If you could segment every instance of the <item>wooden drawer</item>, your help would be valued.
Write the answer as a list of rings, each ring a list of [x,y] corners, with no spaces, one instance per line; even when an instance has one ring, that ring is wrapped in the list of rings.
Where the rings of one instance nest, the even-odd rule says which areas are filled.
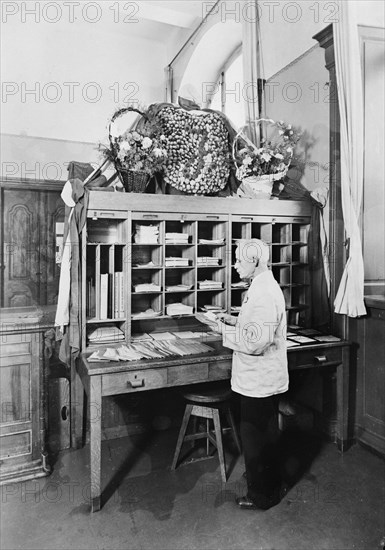
[[[0,357],[2,358],[20,356],[31,355],[32,351],[31,346],[31,341],[23,341],[25,342],[11,343],[12,342],[2,343],[1,346]],[[25,362],[25,357],[24,360]]]
[[[188,384],[191,383],[207,381],[208,379],[209,366],[208,363],[195,363],[197,364],[182,365],[168,368],[168,386]]]
[[[327,348],[315,350],[297,349],[288,352],[288,359],[289,369],[297,369],[315,367],[313,368],[337,365],[342,362],[342,347],[335,347],[333,348]]]
[[[212,380],[229,379],[231,376],[231,367],[232,363],[230,359],[225,361],[219,361],[213,362],[209,364],[209,379]]]
[[[5,345],[16,344],[23,344],[28,343],[32,341],[32,336],[34,336],[30,333],[7,334],[2,333],[0,337],[0,352],[4,357],[3,349]]]
[[[143,391],[163,387],[167,385],[167,374],[166,369],[156,369],[152,370],[134,371],[131,372],[103,375],[102,380],[102,396],[134,392],[135,391]]]

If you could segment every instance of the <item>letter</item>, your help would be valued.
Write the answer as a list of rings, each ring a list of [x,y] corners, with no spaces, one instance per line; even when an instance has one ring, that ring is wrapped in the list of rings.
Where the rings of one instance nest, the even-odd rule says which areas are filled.
[[[29,169],[27,170],[25,161],[24,163],[23,161],[21,164],[21,175],[23,179],[26,178],[37,179],[37,180],[41,179],[40,176],[40,163],[35,163],[35,165],[34,169]]]
[[[57,482],[52,482],[50,481],[44,486],[42,492],[44,502],[45,501],[49,503],[55,503],[61,500],[62,494],[62,490],[59,483]],[[51,487],[55,491],[53,497],[49,496],[48,493]]]
[[[240,101],[240,84],[241,83],[237,82],[235,84],[235,88],[236,89],[232,90],[228,87],[226,83],[225,82],[224,89],[224,94],[225,98],[226,98],[231,95],[233,95],[235,98],[235,103],[239,103]]]
[[[46,84],[45,84],[42,89],[42,96],[44,100],[50,103],[56,103],[60,100],[62,96],[62,92],[61,88],[59,84],[54,82],[50,82]],[[48,92],[49,88],[53,88],[56,92],[56,96],[54,98],[50,98],[48,94]]]
[[[254,23],[259,21],[261,17],[261,9],[259,5],[255,2],[250,2],[248,3],[243,5],[242,11],[243,19],[247,22],[249,22]]]
[[[8,162],[8,161],[2,163],[2,171],[4,176],[6,177],[10,177],[15,176],[18,172],[18,164],[15,162]]]
[[[248,82],[250,83],[246,83],[243,87],[242,95],[244,100],[248,103],[253,103],[258,102],[258,88],[257,83],[253,82]],[[252,95],[250,97],[248,90],[251,89],[251,93]]]
[[[23,482],[21,487],[22,489],[21,500],[24,504],[27,500],[27,495],[33,495],[35,503],[39,503],[40,501],[40,486],[39,482],[35,481],[36,482],[30,481],[28,484],[30,483],[31,484],[31,488],[27,489],[27,485],[27,482]]]
[[[102,16],[102,10],[98,3],[94,2],[90,2],[86,4],[85,5],[82,10],[83,17],[87,22],[92,23],[94,23],[99,22]],[[92,18],[88,15],[88,11],[90,7],[92,8],[96,8],[96,17]]]
[[[6,103],[8,95],[15,95],[19,90],[19,85],[15,82],[3,82],[2,85],[2,103]]]
[[[209,497],[214,496],[218,493],[218,487],[216,483],[210,482],[208,482],[203,485],[202,490],[202,499],[205,503],[208,501]]]
[[[95,82],[91,82],[86,84],[83,88],[82,93],[83,97],[87,102],[91,103],[95,103],[99,101],[102,95],[102,90],[99,84]],[[94,98],[88,96],[88,89],[91,88],[95,88],[96,90],[96,94]]]
[[[283,17],[285,21],[290,23],[294,23],[299,21],[302,15],[302,9],[300,5],[296,2],[290,2],[284,4],[282,10]],[[288,14],[288,10],[291,8],[295,8],[296,10],[296,16],[293,18],[289,18]]]
[[[218,2],[212,2],[203,2],[202,5],[202,19],[205,19],[209,14],[213,15],[219,12],[219,7]]]
[[[269,103],[273,103],[274,101],[274,88],[280,85],[279,84],[278,82],[266,82],[265,87],[265,99],[267,99]]]
[[[40,84],[39,82],[35,82],[35,88],[30,90],[29,91],[26,87],[26,82],[22,82],[21,85],[21,101],[22,103],[26,103],[26,96],[29,94],[34,94],[35,96],[35,102],[39,103],[40,101]]]
[[[74,103],[74,88],[80,85],[80,83],[78,82],[65,82],[64,81],[63,86],[68,86],[69,88],[69,101],[70,103]]]
[[[280,5],[279,2],[264,2],[263,5],[268,7],[269,11],[269,22],[272,23],[274,22],[274,10],[275,6],[279,6]],[[269,8],[273,8],[272,10]]]
[[[298,102],[301,98],[302,96],[302,92],[301,88],[299,84],[294,82],[290,82],[285,84],[283,88],[282,93],[284,100],[290,102],[290,103],[294,103]],[[297,92],[295,97],[291,98],[290,98],[288,94],[288,89],[290,88],[294,88]]]
[[[30,15],[34,14],[35,16],[35,21],[36,23],[40,23],[40,3],[36,2],[34,4],[34,9],[30,8],[31,9],[27,9],[26,5],[30,6],[33,4],[30,2],[23,2],[21,6],[22,7],[21,14],[21,22],[24,23],[26,22],[26,15]]]
[[[235,17],[235,22],[238,23],[240,22],[240,2],[235,2],[234,5],[234,9],[228,9],[227,4],[226,2],[222,2],[221,5],[221,22],[226,22],[227,18],[227,14],[234,15]]]
[[[62,15],[62,11],[61,7],[58,3],[54,2],[50,2],[44,5],[43,6],[43,11],[42,13],[44,21],[48,22],[49,23],[56,23],[61,19]],[[52,7],[57,10],[56,11],[56,17],[54,18],[50,18],[48,12],[48,10]]]
[[[8,502],[8,496],[12,496],[16,495],[19,491],[20,487],[20,485],[16,483],[7,483],[1,487],[1,496],[2,494],[1,502],[4,503]]]
[[[202,82],[202,100],[205,105],[211,97],[212,98],[219,90],[219,85],[218,83],[210,82]]]
[[[2,23],[7,23],[8,17],[8,16],[12,16],[19,12],[19,5],[15,2],[5,2],[1,4],[2,10]]]
[[[62,171],[60,165],[54,162],[49,162],[43,166],[42,175],[42,179],[47,180],[61,180],[62,178]],[[54,167],[55,171],[55,172],[50,178],[48,175],[48,171],[50,167]]]
[[[63,5],[69,7],[69,21],[70,23],[74,23],[75,19],[74,8],[80,5],[80,3],[78,2],[74,2],[70,1],[72,2],[63,2]]]

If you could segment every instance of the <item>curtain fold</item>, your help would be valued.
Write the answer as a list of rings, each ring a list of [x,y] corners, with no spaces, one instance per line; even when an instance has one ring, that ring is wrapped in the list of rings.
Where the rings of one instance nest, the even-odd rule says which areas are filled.
[[[245,123],[248,129],[248,136],[254,144],[258,144],[259,130],[258,125],[255,124],[255,120],[259,118],[260,108],[258,98],[258,88],[260,80],[263,78],[262,71],[261,53],[260,32],[258,14],[258,4],[257,0],[248,1],[248,16],[242,18],[242,44],[243,66],[243,92],[245,111]]]
[[[341,186],[343,218],[349,245],[349,254],[334,303],[336,313],[356,317],[367,314],[364,302],[364,270],[360,229],[358,220],[360,213],[363,190],[364,117],[363,96],[363,81],[360,57],[358,27],[353,6],[343,0],[338,0],[340,17],[338,22],[333,23],[336,75],[340,115],[341,141]]]

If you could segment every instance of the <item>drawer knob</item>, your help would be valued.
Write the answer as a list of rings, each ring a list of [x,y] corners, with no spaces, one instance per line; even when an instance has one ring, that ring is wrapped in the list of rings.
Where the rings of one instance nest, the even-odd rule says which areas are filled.
[[[144,379],[133,379],[135,380],[131,380],[127,381],[127,386],[129,387],[136,388],[140,387],[144,387]]]
[[[327,362],[327,357],[324,355],[320,355],[322,356],[315,356],[314,359],[315,363],[320,364]]]

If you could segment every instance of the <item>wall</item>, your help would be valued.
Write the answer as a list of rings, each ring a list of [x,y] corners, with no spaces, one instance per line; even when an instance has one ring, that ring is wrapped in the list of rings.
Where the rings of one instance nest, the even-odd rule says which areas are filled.
[[[2,163],[18,161],[31,165],[35,162],[44,163],[48,156],[41,148],[43,144],[39,139],[32,147],[30,140],[24,141],[25,149],[20,149],[12,135],[65,140],[65,160],[82,160],[79,156],[85,152],[87,161],[92,155],[90,145],[106,140],[108,120],[116,109],[132,99],[144,104],[164,99],[164,67],[167,61],[167,47],[152,30],[156,24],[138,19],[134,24],[124,23],[124,19],[135,17],[127,12],[112,11],[113,2],[82,3],[72,17],[67,3],[53,2],[9,2],[9,6],[19,9],[13,14],[3,15],[2,38],[3,47],[1,56],[2,68],[2,142]],[[63,160],[62,142],[53,141],[50,147],[49,161],[61,164]],[[71,148],[70,142],[75,142]]]
[[[138,99],[143,103],[164,100],[164,69],[175,56],[191,33],[191,29],[165,26],[161,34],[157,23],[138,19],[136,14],[123,11],[123,3],[107,2],[86,2],[82,0],[74,12],[78,19],[71,19],[70,7],[57,11],[58,2],[7,2],[16,13],[3,13],[1,61],[3,86],[1,151],[2,161],[2,175],[23,176],[23,171],[50,162],[61,165],[69,160],[98,161],[93,146],[106,139],[108,120],[116,108],[129,99]],[[262,2],[261,27],[265,76],[270,78],[314,46],[313,35],[332,21],[336,16],[334,12],[335,2],[306,0],[299,2]],[[221,6],[202,34],[218,23],[214,42],[208,35],[199,48],[198,36],[174,65],[176,83],[191,83],[200,91],[203,82],[216,82],[219,67],[240,40],[240,26],[246,3],[236,2],[221,2]],[[349,6],[356,10],[360,24],[384,25],[383,3],[375,0],[359,1],[349,0]],[[291,112],[302,115],[299,105],[288,104],[289,119]],[[214,3],[202,2],[202,15]],[[50,143],[32,139],[35,137],[54,140]],[[291,68],[285,77],[296,78]],[[54,166],[48,166],[47,171],[54,173]],[[277,105],[277,112],[281,110],[282,105]],[[84,5],[92,6],[84,11]],[[192,64],[188,67],[192,55]]]
[[[275,120],[284,120],[293,124],[302,134],[297,151],[303,155],[306,163],[305,170],[302,180],[303,184],[310,190],[320,187],[329,187],[329,111],[330,91],[328,85],[329,75],[324,62],[324,50],[316,45],[267,81],[265,99],[267,115]]]

